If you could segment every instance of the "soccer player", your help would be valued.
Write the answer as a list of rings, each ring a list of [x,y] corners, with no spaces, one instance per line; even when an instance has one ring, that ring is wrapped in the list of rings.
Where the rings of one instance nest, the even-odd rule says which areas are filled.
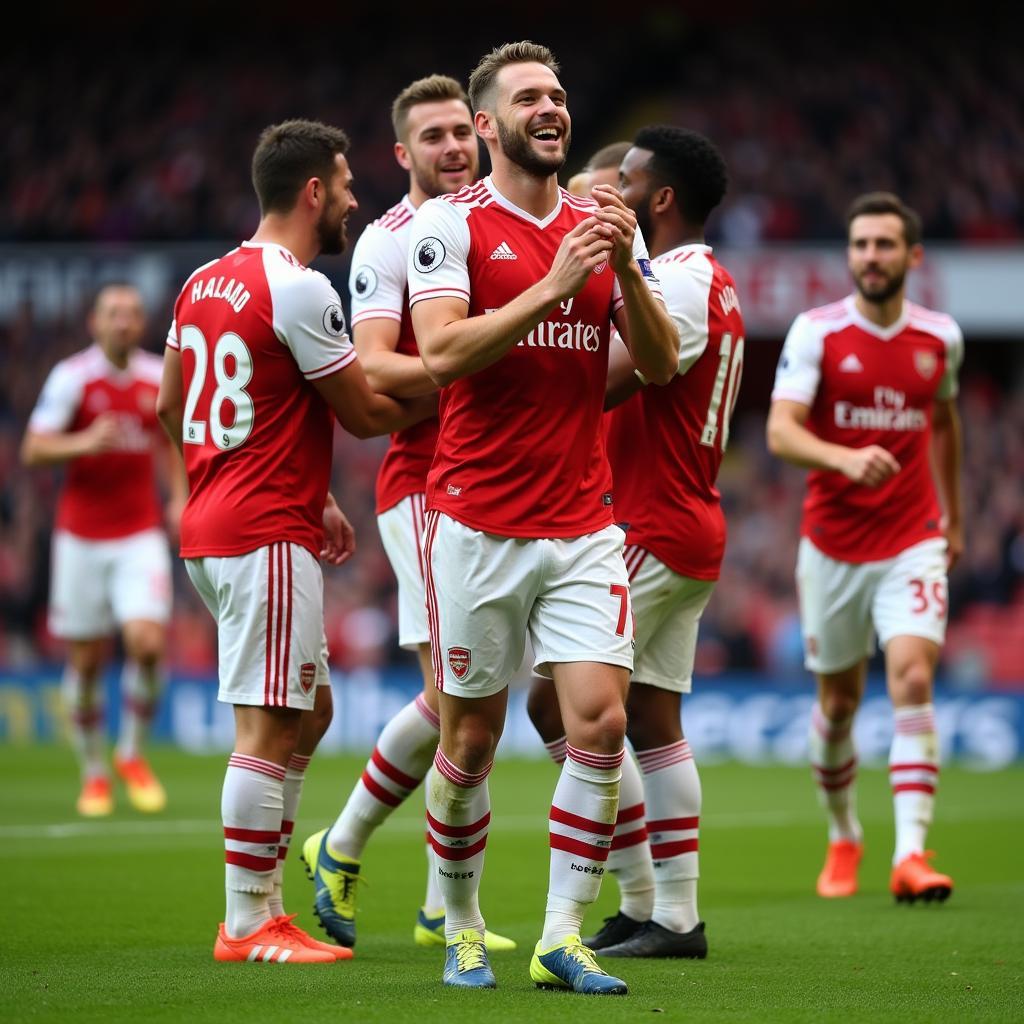
[[[458,193],[425,202],[414,219],[409,257],[410,306],[421,355],[431,377],[441,385],[439,445],[430,471],[424,556],[432,661],[440,696],[440,744],[428,788],[428,825],[446,912],[446,985],[494,987],[477,897],[490,817],[487,778],[506,713],[509,680],[520,664],[527,629],[535,652],[535,671],[553,676],[567,730],[567,756],[550,811],[550,881],[543,933],[530,966],[535,983],[583,992],[623,994],[627,986],[601,970],[578,936],[583,913],[597,895],[614,826],[625,728],[624,700],[632,661],[632,626],[620,530],[612,524],[610,476],[600,430],[612,316],[644,375],[665,384],[676,371],[678,343],[633,217],[612,188],[595,189],[595,200],[581,200],[558,188],[557,173],[566,159],[571,125],[557,64],[547,47],[523,41],[500,46],[482,59],[469,80],[474,122],[489,151],[493,174]]]
[[[377,478],[377,511],[380,534],[398,581],[399,643],[417,652],[424,681],[424,692],[399,711],[383,729],[364,771],[334,825],[311,836],[303,845],[303,859],[316,884],[315,912],[327,932],[344,947],[356,944],[355,899],[362,852],[371,835],[421,782],[433,763],[439,736],[438,699],[431,666],[420,543],[424,530],[426,478],[437,440],[438,419],[434,416],[393,435]],[[478,178],[479,150],[467,96],[459,82],[447,76],[433,75],[413,82],[398,95],[392,107],[396,159],[409,173],[408,195],[365,230],[354,247],[350,277],[353,341],[372,389],[401,398],[436,395],[437,387],[420,360],[409,314],[407,284],[407,254],[413,214],[428,198],[457,191]],[[445,945],[444,912],[428,843],[427,890],[413,931],[418,945]],[[489,949],[515,949],[514,941],[488,932],[486,938]]]
[[[682,694],[690,692],[699,620],[719,574],[725,543],[725,523],[715,482],[729,436],[729,424],[743,372],[744,328],[734,281],[704,241],[705,221],[726,193],[727,175],[723,157],[706,137],[677,127],[656,125],[641,129],[621,165],[620,189],[650,247],[669,313],[678,329],[678,371],[669,386],[643,388],[622,348],[614,348],[609,379],[610,401],[620,402],[608,416],[608,451],[614,479],[616,518],[626,530],[626,557],[636,629],[635,662],[627,706],[627,733],[637,757],[639,773],[629,757],[623,763],[622,795],[608,866],[619,882],[621,908],[587,944],[609,956],[705,958],[708,947],[697,909],[698,835],[702,796],[698,771],[681,726]],[[564,746],[564,736],[552,735],[550,687],[534,687],[528,708],[554,758]]]
[[[810,469],[796,572],[807,668],[816,674],[818,694],[810,731],[810,757],[829,825],[828,854],[816,888],[821,897],[845,897],[855,893],[864,839],[853,801],[857,761],[852,731],[876,631],[884,651],[888,692],[893,704],[895,731],[888,764],[897,828],[890,889],[898,901],[943,900],[952,892],[953,880],[931,868],[925,846],[938,775],[938,749],[932,691],[947,618],[947,572],[963,549],[960,478],[961,442],[955,399],[963,348],[961,331],[950,317],[905,301],[905,276],[922,261],[920,219],[891,193],[870,193],[855,200],[848,213],[848,263],[855,287],[853,296],[797,316],[787,336],[778,368],[767,427],[768,446],[778,457]]]
[[[29,466],[66,464],[66,475],[58,502],[53,544],[49,623],[52,634],[67,641],[68,655],[62,686],[82,775],[77,811],[88,818],[111,814],[114,795],[106,763],[101,674],[108,638],[119,628],[125,655],[121,681],[121,720],[113,763],[136,810],[158,813],[166,805],[166,793],[143,756],[143,744],[158,703],[171,602],[171,565],[155,480],[155,448],[167,445],[155,414],[161,367],[160,358],[139,348],[145,329],[145,310],[139,290],[129,283],[110,283],[99,289],[87,321],[93,345],[57,364],[50,372],[23,439],[22,460]],[[187,491],[177,451],[171,453],[167,523],[175,531]]]
[[[609,185],[617,188],[619,181],[619,167],[626,153],[633,144],[625,140],[607,145],[595,152],[587,162],[583,170],[570,178],[565,189],[574,195],[590,199],[592,189],[599,185]]]
[[[214,946],[214,959],[225,961],[324,963],[350,957],[352,951],[317,941],[298,928],[284,911],[280,882],[307,765],[332,717],[323,628],[321,558],[339,565],[355,550],[352,530],[329,493],[333,413],[345,428],[360,437],[402,428],[426,414],[423,403],[404,405],[370,390],[348,336],[339,298],[327,278],[307,266],[319,253],[339,253],[346,244],[346,219],[355,206],[344,131],[315,122],[294,120],[266,128],[252,158],[252,176],[262,215],[253,239],[194,272],[179,294],[167,343],[159,402],[160,421],[183,450],[191,490],[181,524],[181,552],[190,578],[218,623],[219,699],[234,706],[236,739],[223,784],[222,808],[225,842],[227,911]]]

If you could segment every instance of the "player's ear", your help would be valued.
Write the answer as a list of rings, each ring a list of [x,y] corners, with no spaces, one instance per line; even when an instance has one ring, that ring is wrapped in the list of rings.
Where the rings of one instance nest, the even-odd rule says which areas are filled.
[[[497,135],[495,120],[492,113],[486,110],[478,110],[474,116],[474,126],[479,137],[485,140],[492,140],[496,139]]]
[[[314,177],[307,180],[300,195],[300,199],[308,208],[315,208],[322,204],[326,201],[326,186],[322,179],[318,177]]]
[[[396,159],[400,166],[406,170],[411,170],[411,163],[406,146],[400,142],[396,142],[394,146],[394,151]]]
[[[924,257],[924,248],[922,244],[918,243],[910,247],[908,257],[908,269],[915,269],[923,263]]]
[[[664,214],[675,204],[675,196],[674,189],[670,186],[662,186],[653,194],[651,202],[651,213]]]

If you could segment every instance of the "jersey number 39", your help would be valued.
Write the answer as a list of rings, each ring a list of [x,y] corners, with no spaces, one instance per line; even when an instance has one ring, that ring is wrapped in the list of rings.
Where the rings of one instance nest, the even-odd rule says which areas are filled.
[[[244,443],[253,428],[254,402],[244,388],[252,380],[253,362],[251,354],[241,337],[231,331],[222,335],[213,347],[212,366],[216,386],[209,403],[208,420],[194,418],[204,388],[211,359],[206,338],[198,326],[188,325],[182,328],[180,336],[181,351],[192,350],[195,357],[195,365],[184,407],[183,443],[201,445],[205,443],[209,423],[211,440],[217,448],[227,451]]]

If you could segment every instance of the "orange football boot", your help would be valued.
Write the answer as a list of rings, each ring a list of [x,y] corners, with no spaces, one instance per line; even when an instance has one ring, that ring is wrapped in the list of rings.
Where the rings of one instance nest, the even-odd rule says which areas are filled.
[[[846,839],[842,839],[834,842],[830,842],[824,866],[818,877],[816,887],[818,895],[827,898],[842,898],[854,895],[858,888],[857,872],[863,853],[863,843]]]
[[[136,810],[147,813],[161,812],[166,806],[166,793],[145,759],[140,755],[130,758],[122,758],[115,755],[113,762],[115,770],[125,784],[130,802]]]
[[[246,936],[234,939],[227,936],[223,922],[219,926],[213,953],[214,959],[223,962],[290,963],[323,964],[336,962],[336,958],[332,953],[310,948],[294,934],[298,929],[287,924],[283,925],[278,917],[268,921],[257,930]]]
[[[352,949],[320,941],[292,923],[297,914],[286,914],[278,916],[276,920],[283,929],[308,948],[329,953],[337,960],[348,960],[353,958],[354,953]]]
[[[943,902],[950,896],[954,884],[950,877],[934,870],[928,862],[935,855],[932,850],[908,855],[898,862],[892,870],[890,881],[890,890],[898,902],[912,903],[918,900]]]
[[[86,817],[100,817],[110,815],[113,810],[113,795],[110,781],[105,775],[85,780],[78,798],[76,806],[79,814]]]

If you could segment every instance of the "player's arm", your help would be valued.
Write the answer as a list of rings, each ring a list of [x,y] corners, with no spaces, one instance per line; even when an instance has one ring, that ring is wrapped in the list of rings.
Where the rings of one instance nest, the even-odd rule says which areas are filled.
[[[964,544],[962,513],[961,467],[962,461],[962,436],[959,416],[953,399],[935,401],[932,429],[932,462],[937,487],[944,512],[943,524],[948,546],[947,551],[948,563],[950,570],[963,552]]]
[[[177,450],[180,457],[183,452],[183,434],[184,402],[180,351],[169,346],[164,351],[162,377],[157,399],[156,413],[172,444]]]
[[[412,320],[423,363],[434,382],[442,386],[492,365],[540,323],[554,306],[582,290],[592,270],[607,259],[611,248],[610,231],[594,217],[581,222],[564,236],[547,274],[504,306],[492,313],[467,318],[468,299],[449,295],[419,300],[412,294]],[[416,261],[414,242],[412,260]]]
[[[421,359],[417,356],[396,352],[401,327],[400,321],[387,318],[376,317],[359,321],[352,326],[353,341],[370,388],[376,392],[399,398],[413,398],[431,394],[437,390]]]
[[[643,387],[644,383],[638,375],[630,354],[617,331],[612,334],[609,352],[609,362],[605,396],[604,409],[609,410],[630,398]]]
[[[367,438],[401,430],[437,413],[437,393],[406,400],[399,400],[373,392],[358,360],[353,359],[340,370],[327,376],[315,378],[311,382],[328,404],[343,427],[356,437]]]
[[[824,441],[805,426],[811,409],[806,404],[786,399],[777,399],[771,402],[767,425],[767,442],[769,450],[776,456],[801,467],[835,471],[841,473],[853,482],[872,487],[878,486],[900,470],[900,465],[892,454],[880,446],[872,445],[861,448],[853,448]]]
[[[601,223],[611,229],[613,246],[609,259],[615,272],[623,303],[614,315],[615,323],[632,357],[635,366],[649,382],[662,385],[669,383],[677,372],[679,344],[678,334],[662,301],[650,290],[638,258],[639,252],[648,268],[646,248],[638,236],[635,214],[626,206],[617,190],[609,186],[599,186],[592,191],[600,207],[596,215]]]

